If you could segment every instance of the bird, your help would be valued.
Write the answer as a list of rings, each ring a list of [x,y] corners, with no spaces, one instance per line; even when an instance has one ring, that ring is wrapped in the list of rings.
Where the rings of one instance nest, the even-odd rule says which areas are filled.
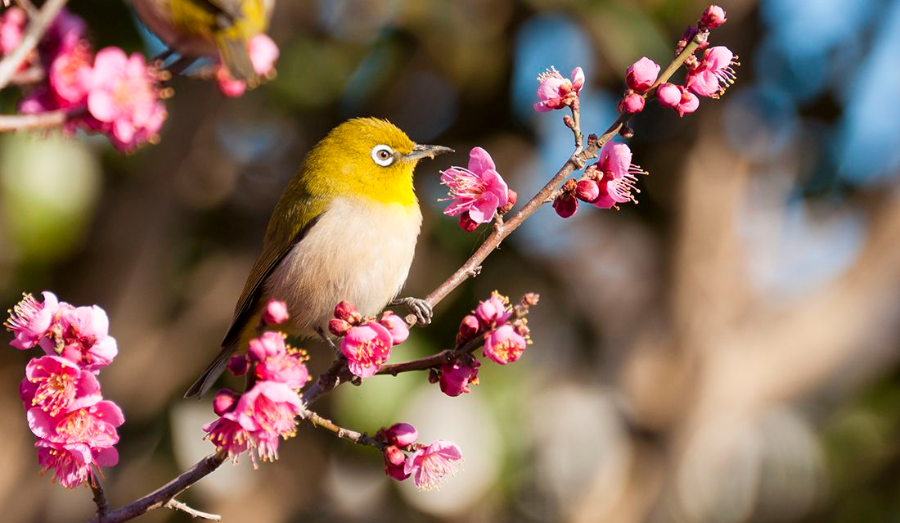
[[[261,251],[250,271],[218,355],[188,390],[184,397],[205,395],[225,369],[232,355],[245,348],[255,333],[263,309],[270,298],[286,302],[290,317],[284,329],[287,334],[302,337],[319,337],[335,347],[326,333],[336,305],[342,301],[351,302],[364,317],[376,314],[388,305],[407,305],[422,324],[430,322],[432,310],[425,300],[409,297],[396,300],[408,276],[422,222],[422,215],[413,185],[414,170],[420,160],[454,151],[448,147],[416,144],[401,130],[386,120],[374,118],[355,118],[338,125],[309,151],[296,174],[286,186],[270,217]]]
[[[275,0],[132,0],[136,13],[148,29],[160,38],[168,47],[191,61],[201,57],[220,57],[234,79],[255,82],[256,77],[246,43],[255,36],[266,31]]]

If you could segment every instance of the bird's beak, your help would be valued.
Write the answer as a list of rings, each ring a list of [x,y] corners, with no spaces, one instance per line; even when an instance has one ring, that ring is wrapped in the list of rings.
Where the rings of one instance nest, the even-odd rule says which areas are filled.
[[[434,159],[437,155],[455,152],[453,149],[447,147],[434,145],[415,145],[411,152],[403,156],[403,159],[407,161],[417,161],[423,158],[429,158]]]

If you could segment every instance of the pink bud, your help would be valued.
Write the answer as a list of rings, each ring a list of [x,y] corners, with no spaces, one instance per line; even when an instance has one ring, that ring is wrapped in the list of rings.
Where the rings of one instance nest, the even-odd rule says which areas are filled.
[[[449,396],[454,397],[470,392],[469,385],[475,385],[478,381],[478,368],[481,364],[477,360],[473,359],[471,364],[467,365],[460,362],[442,365],[440,372],[440,390]]]
[[[221,416],[233,410],[233,409],[241,395],[231,389],[221,389],[216,395],[213,402],[213,408],[216,415]]]
[[[637,113],[642,111],[646,102],[643,97],[636,93],[632,93],[619,101],[617,107],[620,113]]]
[[[270,300],[267,304],[263,312],[262,317],[263,322],[268,325],[273,325],[280,324],[286,321],[289,317],[286,302],[275,300]]]
[[[568,218],[572,216],[577,212],[578,204],[578,200],[570,193],[562,193],[553,203],[553,208],[561,218]]]
[[[251,359],[255,361],[263,361],[269,358],[279,356],[286,353],[286,348],[283,335],[277,332],[267,331],[260,336],[250,340],[248,354]]]
[[[249,369],[250,363],[246,356],[242,355],[234,355],[230,360],[227,366],[228,370],[236,377],[242,376],[247,373]]]
[[[468,213],[464,213],[459,216],[459,226],[466,232],[472,232],[477,229],[479,224],[473,220],[469,217]]]
[[[656,80],[660,71],[660,66],[645,56],[627,68],[626,81],[628,88],[640,93],[646,92],[653,84]]]
[[[382,434],[388,444],[400,447],[405,447],[415,442],[418,437],[418,432],[412,425],[405,423],[397,423],[382,431]]]
[[[379,321],[389,332],[393,341],[394,346],[401,344],[410,336],[409,328],[404,320],[397,315],[387,310]]]
[[[591,203],[599,197],[599,187],[596,181],[588,179],[578,181],[575,193],[576,197],[580,200]]]
[[[710,5],[705,11],[699,20],[698,25],[712,29],[716,28],[724,24],[727,20],[725,11],[720,7],[716,5]]]
[[[456,340],[457,345],[461,345],[475,338],[480,330],[481,326],[479,320],[475,316],[470,314],[464,317],[460,325]]]
[[[334,312],[335,317],[346,321],[350,321],[355,316],[359,314],[355,306],[346,301],[342,301],[336,305]]]
[[[667,82],[662,84],[658,87],[656,92],[659,103],[663,106],[673,108],[677,106],[681,101],[681,91],[678,86]]]
[[[406,454],[401,450],[395,446],[387,446],[384,450],[385,473],[390,477],[398,481],[402,481],[408,478],[410,474],[405,472]]]
[[[344,320],[336,318],[332,318],[329,322],[328,326],[330,333],[338,337],[343,337],[346,333],[352,326],[350,323]]]
[[[511,189],[508,189],[508,204],[510,207],[514,207],[517,202],[517,192]]]

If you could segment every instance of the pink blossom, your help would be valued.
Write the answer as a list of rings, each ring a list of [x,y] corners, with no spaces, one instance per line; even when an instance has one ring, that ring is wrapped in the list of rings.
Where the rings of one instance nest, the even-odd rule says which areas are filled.
[[[503,324],[510,317],[512,313],[507,310],[507,305],[502,296],[495,291],[491,295],[489,299],[479,303],[474,312],[475,317],[479,320],[482,326],[487,327]]]
[[[258,337],[251,339],[249,343],[249,350],[248,355],[251,360],[258,362],[271,358],[277,357],[285,354],[287,349],[285,344],[284,335],[278,332],[272,331],[267,331]]]
[[[541,74],[538,78],[540,84],[537,93],[539,102],[533,105],[537,112],[545,112],[570,106],[574,106],[577,102],[580,91],[585,81],[585,76],[581,67],[576,67],[571,74],[571,79],[564,78],[556,69],[552,68]]]
[[[412,475],[417,488],[425,491],[435,489],[449,475],[454,475],[458,469],[459,463],[462,458],[461,450],[455,445],[449,442],[438,440],[427,446],[419,449],[409,456],[404,467],[405,474]]]
[[[639,167],[631,163],[632,155],[630,149],[626,144],[610,141],[602,146],[596,166],[603,175],[598,183],[599,197],[592,204],[601,208],[611,208],[617,204],[635,200],[631,191],[639,192],[635,187],[637,180],[636,175],[645,173]]]
[[[727,21],[725,10],[716,5],[710,5],[704,12],[699,21],[698,25],[712,29],[716,28],[722,25]]]
[[[270,325],[275,325],[283,323],[289,319],[289,315],[286,303],[282,301],[275,300],[271,300],[267,303],[262,315],[262,319],[265,324]]]
[[[21,350],[25,350],[35,347],[49,332],[56,320],[56,315],[59,309],[59,303],[57,297],[52,293],[46,291],[42,293],[44,299],[43,303],[37,302],[31,294],[25,294],[23,298],[12,310],[4,326],[14,334],[14,340],[10,342],[11,346]]]
[[[385,467],[385,473],[390,477],[398,481],[402,481],[408,478],[410,474],[405,472],[406,459],[406,454],[401,450],[395,446],[387,446],[383,452]]]
[[[453,200],[444,211],[447,216],[467,215],[476,225],[490,222],[499,208],[507,204],[509,196],[509,190],[506,183],[497,171],[493,160],[486,150],[480,147],[475,147],[470,152],[468,168],[454,167],[443,172],[441,178],[441,183],[450,189],[450,197],[440,201]]]
[[[87,26],[85,22],[80,16],[72,14],[69,10],[64,8],[59,13],[50,26],[40,45],[42,53],[49,61],[55,60],[58,55],[69,52],[73,48],[81,43],[86,36]]]
[[[154,78],[149,69],[143,56],[137,53],[127,56],[123,50],[115,47],[109,47],[99,51],[96,55],[90,81],[91,88],[87,100],[87,107],[90,115],[95,121],[86,123],[107,134],[114,146],[121,150],[130,150],[154,138],[157,134],[166,118],[165,106],[160,101]]]
[[[56,355],[58,346],[62,348],[61,356],[79,365],[85,370],[97,372],[103,367],[109,365],[117,354],[117,344],[113,337],[108,336],[109,321],[105,311],[96,305],[88,307],[73,307],[67,304],[62,304],[59,322],[60,338],[56,340],[45,338],[39,343],[47,355]]]
[[[91,54],[88,44],[82,41],[57,55],[50,66],[49,73],[49,84],[57,99],[57,108],[65,109],[84,103],[91,85]]]
[[[591,179],[584,179],[577,182],[575,196],[580,200],[587,202],[592,202],[599,197],[599,188],[597,182]]]
[[[24,10],[16,6],[7,8],[0,18],[0,56],[5,55],[9,53],[18,46],[22,39],[25,26],[27,22],[27,16]]]
[[[412,425],[405,423],[396,423],[388,428],[382,429],[381,433],[386,443],[399,447],[405,447],[415,442],[418,437],[418,432]]]
[[[279,49],[273,40],[266,34],[260,34],[251,39],[248,43],[248,51],[254,71],[259,77],[268,77],[274,69],[274,65],[278,58],[280,53]],[[241,80],[234,79],[224,65],[219,65],[216,70],[216,77],[220,91],[227,97],[241,97],[247,89],[247,83]]]
[[[495,362],[503,365],[517,361],[521,356],[526,347],[527,343],[526,339],[515,331],[512,325],[503,325],[490,333],[485,342],[483,349],[484,356],[489,358]]]
[[[64,444],[82,443],[92,448],[105,448],[113,446],[120,440],[116,428],[124,424],[124,417],[120,408],[111,401],[103,400],[89,406],[73,410],[58,416],[52,416],[37,407],[28,410],[27,416],[29,427],[38,438],[55,443]]]
[[[465,316],[461,322],[456,339],[456,344],[461,345],[475,338],[481,329],[481,323],[477,317],[471,314]]]
[[[261,380],[266,380],[276,382],[283,383],[292,389],[301,389],[309,380],[309,373],[307,367],[300,359],[300,354],[296,352],[286,352],[279,355],[268,358],[256,365],[256,376]]]
[[[470,392],[469,385],[474,385],[478,383],[478,369],[481,363],[473,359],[470,365],[459,362],[443,364],[440,370],[440,390],[449,396],[454,397]]]
[[[223,417],[232,417],[245,429],[251,433],[269,433],[286,438],[295,434],[296,428],[296,421],[295,416],[302,410],[302,402],[297,393],[286,384],[270,381],[259,381],[248,391],[242,395],[232,413],[228,413]]]
[[[677,111],[680,117],[693,112],[699,107],[699,100],[697,97],[682,86],[669,83],[663,83],[657,90],[657,95],[660,105],[673,108]]]
[[[628,88],[639,93],[644,93],[654,84],[660,71],[660,66],[645,56],[627,68],[626,81]]]
[[[387,310],[379,321],[379,323],[387,329],[391,336],[393,345],[395,346],[401,344],[408,338],[410,333],[409,328],[405,321],[399,316]]]
[[[217,450],[223,450],[230,456],[235,458],[242,453],[249,449],[252,443],[250,432],[243,428],[240,423],[234,420],[232,416],[226,416],[218,419],[210,423],[203,426],[203,430],[207,433],[207,438],[216,446]]]
[[[227,97],[231,98],[235,98],[243,96],[247,89],[246,81],[234,79],[230,74],[226,66],[220,64],[216,69],[216,78],[218,87],[221,93]]]
[[[55,443],[44,440],[38,440],[35,444],[38,456],[38,461],[44,471],[53,470],[54,480],[66,488],[75,488],[88,480],[92,466],[114,466],[118,461],[118,454],[114,447],[93,449],[82,443],[65,444]]]
[[[20,387],[20,393],[26,410],[34,407],[42,410],[51,416],[84,406],[93,404],[101,400],[99,383],[92,372],[83,371],[79,366],[64,358],[56,356],[46,356],[32,359],[26,366],[26,375]]]
[[[620,113],[632,113],[632,114],[640,112],[644,109],[645,103],[645,99],[640,94],[632,93],[620,100],[618,104],[618,109]]]
[[[352,374],[364,378],[372,377],[389,357],[393,341],[389,332],[385,327],[376,322],[370,322],[362,325],[350,328],[341,340],[340,349],[343,355],[347,358],[349,369]]]
[[[720,97],[735,80],[736,74],[732,66],[740,65],[731,51],[723,46],[716,46],[706,50],[703,58],[698,66],[688,73],[685,86],[698,95],[716,98]]]
[[[564,218],[568,218],[572,216],[577,212],[578,206],[578,199],[571,193],[565,192],[567,193],[560,194],[554,201],[552,205],[553,208],[560,217]]]

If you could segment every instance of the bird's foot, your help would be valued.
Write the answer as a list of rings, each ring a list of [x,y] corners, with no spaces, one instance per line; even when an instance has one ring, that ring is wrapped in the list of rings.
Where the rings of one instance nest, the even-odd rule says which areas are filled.
[[[327,335],[321,327],[317,327],[315,330],[322,340],[324,340],[334,352],[336,356],[340,356],[341,354],[340,350],[335,344],[333,340]]]
[[[405,298],[397,299],[391,302],[391,305],[405,305],[415,316],[418,324],[422,325],[426,325],[430,324],[433,316],[433,308],[426,300],[412,297]]]

